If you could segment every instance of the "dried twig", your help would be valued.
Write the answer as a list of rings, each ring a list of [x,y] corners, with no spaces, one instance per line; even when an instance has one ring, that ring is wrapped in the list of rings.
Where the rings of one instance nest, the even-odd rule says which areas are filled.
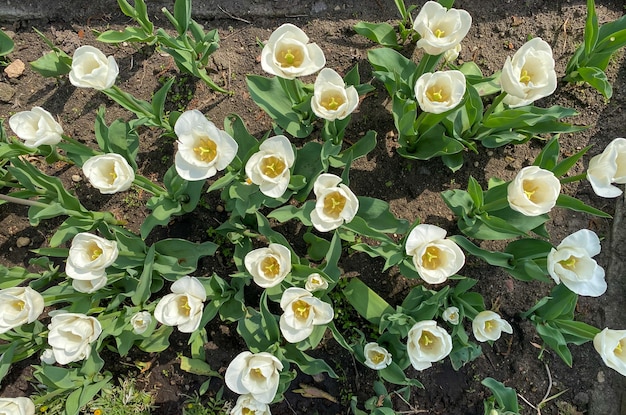
[[[244,19],[234,15],[224,9],[219,5],[217,7],[225,14],[232,19],[243,22],[249,24],[253,24],[248,20]]]

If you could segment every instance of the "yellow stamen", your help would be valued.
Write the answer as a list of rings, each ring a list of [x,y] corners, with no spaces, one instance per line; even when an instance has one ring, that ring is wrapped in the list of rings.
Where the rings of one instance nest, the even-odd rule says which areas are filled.
[[[422,258],[422,264],[425,268],[430,270],[438,268],[441,264],[440,253],[440,249],[434,246],[428,246]]]
[[[199,140],[198,146],[193,148],[193,150],[196,155],[198,159],[204,162],[210,162],[214,160],[217,155],[217,144],[212,140],[208,137],[204,137]]]
[[[560,261],[559,262],[563,267],[567,269],[572,270],[575,268],[577,262],[577,258],[573,256],[570,256],[568,259]]]
[[[371,352],[370,353],[370,359],[373,363],[378,364],[382,362],[386,356],[382,353],[374,351],[373,351]]]
[[[428,347],[430,344],[434,342],[434,341],[427,335],[431,333],[425,332],[423,332],[420,338],[419,343],[423,345],[424,347]]]
[[[326,95],[322,97],[321,105],[328,110],[332,111],[337,110],[337,108],[345,103],[344,97],[338,94],[326,94]]]
[[[532,202],[535,202],[536,200],[535,194],[538,188],[538,186],[534,185],[534,183],[528,181],[524,181],[522,186],[524,193],[528,199]]]
[[[485,330],[487,331],[491,331],[493,329],[494,325],[491,320],[485,322]]]
[[[263,174],[268,177],[273,178],[277,177],[283,173],[286,167],[285,163],[280,157],[270,156],[265,158],[261,161],[261,165],[260,167]]]
[[[622,341],[624,341],[623,339],[619,341],[615,349],[614,348],[614,352],[616,355],[620,355],[624,352],[623,351]]]
[[[303,320],[307,320],[309,316],[310,312],[311,305],[305,301],[301,300],[297,300],[292,303],[292,309],[298,319]]]
[[[434,90],[434,88],[432,88],[428,90],[427,89],[426,94],[427,96],[430,101],[441,102],[445,101],[445,99],[441,88],[438,90]]]
[[[324,203],[323,212],[328,216],[334,218],[338,218],[344,208],[347,201],[346,197],[339,192],[335,191],[327,195],[324,199]]]
[[[441,38],[441,37],[445,36],[445,31],[442,30],[438,28],[434,31],[434,33],[437,38]]]
[[[243,408],[242,413],[244,415],[256,415],[256,411],[252,410],[248,408]]]
[[[100,409],[96,409],[95,411],[94,409],[93,415],[103,415],[103,411]]]
[[[526,69],[522,69],[520,77],[520,82],[526,84],[531,81],[532,78],[531,77],[528,73]]]
[[[275,278],[280,272],[280,265],[277,259],[272,256],[267,256],[269,257],[264,258],[261,263],[261,267],[266,277],[271,278]]]
[[[18,300],[13,302],[14,307],[20,310],[21,311],[23,311],[25,307],[25,302],[21,300]]]
[[[97,259],[102,255],[103,251],[96,243],[91,243],[88,247],[87,252],[91,259],[93,261]]]
[[[261,369],[257,368],[255,368],[251,370],[251,373],[252,377],[259,379],[265,379],[265,377],[262,372]]]
[[[275,55],[277,61],[281,67],[300,67],[304,59],[304,55],[300,49],[294,49],[288,48],[285,50],[279,50]]]
[[[188,299],[186,296],[182,296],[179,300],[179,309],[185,316],[189,316],[190,314],[191,307],[189,306]]]

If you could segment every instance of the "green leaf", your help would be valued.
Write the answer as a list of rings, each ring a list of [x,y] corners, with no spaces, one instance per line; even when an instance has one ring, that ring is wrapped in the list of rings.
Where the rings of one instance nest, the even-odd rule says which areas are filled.
[[[149,249],[144,262],[144,267],[138,283],[133,294],[132,293],[131,299],[134,305],[138,306],[142,304],[149,298],[151,293],[150,288],[152,281],[152,273],[156,247],[153,244]]]
[[[370,229],[384,233],[404,233],[408,230],[409,222],[406,220],[396,218],[389,209],[389,204],[386,202],[379,199],[361,196],[358,196],[359,208],[357,212],[357,216],[365,221]]]
[[[13,360],[13,356],[16,348],[19,342],[12,342],[8,348],[0,357],[0,384],[4,378],[10,370]]]
[[[186,33],[190,23],[191,19],[191,0],[176,0],[174,6],[174,16],[178,24],[176,27],[180,36]]]
[[[186,372],[197,375],[204,376],[213,377],[217,377],[221,378],[218,372],[212,369],[211,367],[206,361],[194,358],[189,358],[185,356],[180,356],[180,368]]]
[[[171,326],[166,326],[162,325],[157,329],[153,331],[152,335],[148,338],[144,340],[138,345],[139,349],[145,352],[150,353],[157,353],[161,352],[165,350],[169,347],[169,337],[175,328]]]
[[[395,313],[393,309],[385,300],[372,290],[358,278],[352,278],[344,290],[343,291],[346,298],[360,315],[372,323],[378,325],[382,316],[385,314],[390,314]]]
[[[379,23],[359,22],[354,26],[354,30],[359,34],[380,45],[388,47],[399,48],[400,46],[397,41],[396,33],[393,27],[387,23]]]
[[[552,170],[552,171],[556,177],[561,177],[565,175],[576,163],[592,146],[587,146],[575,154],[562,160],[561,162],[557,163]]]
[[[108,30],[98,35],[97,40],[104,43],[111,43],[116,44],[124,42],[132,42],[149,43],[154,39],[154,34],[145,32],[141,28],[135,27],[127,27],[120,31],[116,30]]]
[[[314,210],[315,206],[315,201],[306,201],[302,206],[298,207],[291,205],[286,205],[276,209],[269,213],[267,217],[275,219],[280,222],[284,223],[292,219],[297,218],[303,225],[308,226],[312,226],[310,219],[310,213]]]
[[[535,160],[533,164],[534,165],[546,170],[552,171],[552,170],[557,164],[559,156],[560,148],[557,136],[554,136],[544,147]]]
[[[601,330],[595,327],[583,322],[575,321],[567,319],[557,319],[552,322],[560,331],[574,337],[578,338],[582,340],[582,342],[592,341],[594,338]],[[581,342],[576,344],[582,344]]]
[[[495,397],[502,410],[510,411],[516,414],[519,413],[520,410],[515,389],[505,386],[500,382],[490,377],[486,377],[481,383],[485,386],[491,390]]]
[[[597,16],[595,10],[595,0],[587,0],[587,15],[585,24],[584,37],[584,53],[587,57],[591,55],[596,45],[598,38],[598,21]]]
[[[548,324],[537,324],[536,327],[537,332],[547,345],[556,352],[569,367],[572,367],[572,356],[565,339],[562,333],[557,329]]]
[[[156,196],[149,200],[149,207],[152,207],[153,211],[149,214],[141,225],[140,230],[141,236],[144,240],[153,228],[160,225],[166,225],[172,216],[181,212],[182,208],[179,202],[173,200],[165,196],[156,197]]]
[[[593,67],[580,67],[577,71],[581,78],[590,85],[601,93],[606,99],[610,99],[612,96],[613,90],[611,85],[607,77],[605,72],[599,68]]]
[[[316,375],[322,373],[328,373],[329,377],[336,378],[338,377],[334,371],[324,360],[313,358],[300,350],[294,344],[288,344],[284,346],[284,357],[290,362],[295,363],[302,372],[309,375]]]
[[[421,388],[424,388],[423,384],[416,379],[407,378],[404,372],[399,365],[394,362],[393,361],[390,365],[383,369],[379,370],[379,374],[381,378],[388,382],[398,385],[402,385],[413,386]]]
[[[608,218],[612,218],[612,216],[598,209],[594,208],[575,198],[561,193],[557,199],[556,206],[569,209],[575,211],[579,212],[588,213],[599,217]]]
[[[45,77],[58,77],[67,74],[71,71],[71,65],[72,59],[65,54],[62,54],[52,51],[34,61],[30,62],[31,68],[36,72]]]
[[[480,258],[487,262],[488,264],[505,268],[512,268],[511,262],[514,258],[511,254],[502,252],[485,250],[475,245],[466,238],[459,235],[453,235],[448,238],[458,244],[459,246],[472,255]]]
[[[5,56],[13,51],[14,47],[14,43],[13,41],[4,31],[0,30],[0,56]]]

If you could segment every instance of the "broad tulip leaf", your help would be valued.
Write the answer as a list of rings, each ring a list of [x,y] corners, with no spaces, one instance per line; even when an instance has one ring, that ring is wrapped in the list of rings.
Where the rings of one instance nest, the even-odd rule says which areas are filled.
[[[612,96],[613,90],[611,85],[607,78],[606,73],[599,68],[593,67],[580,67],[577,71],[581,78],[590,85],[601,93],[606,99],[610,99]]]
[[[515,389],[506,386],[502,383],[490,377],[486,377],[481,383],[492,391],[496,400],[500,406],[502,410],[509,411],[513,413],[519,413],[520,410]]]
[[[600,217],[607,218],[612,218],[612,216],[598,209],[592,207],[586,204],[580,200],[570,196],[564,194],[560,194],[557,200],[556,206],[561,207],[580,212],[587,213]]]
[[[13,356],[16,348],[19,342],[12,342],[9,346],[0,357],[0,384],[4,378],[9,371],[11,367],[13,360]]]
[[[572,356],[565,339],[562,333],[558,329],[553,327],[549,324],[537,324],[536,327],[537,332],[547,345],[556,352],[569,367],[572,367]]]
[[[347,299],[350,303],[360,315],[375,325],[379,325],[381,317],[385,314],[390,314],[394,313],[394,309],[381,297],[358,278],[352,278],[346,287],[343,292]]]
[[[553,324],[563,333],[573,338],[569,341],[578,345],[579,345],[592,340],[602,330],[583,322],[566,319],[558,319],[553,321]]]
[[[393,26],[387,23],[379,23],[359,22],[354,26],[354,30],[359,34],[380,45],[388,47],[398,48],[400,47],[397,41],[397,36]]]
[[[137,27],[126,27],[121,31],[113,30],[109,30],[102,33],[97,37],[97,40],[106,43],[114,43],[131,42],[150,43],[154,38],[153,34],[144,32],[141,28]]]
[[[378,372],[382,379],[388,382],[398,385],[402,385],[413,386],[423,388],[423,384],[416,379],[407,378],[403,370],[394,361],[390,365],[383,369]],[[396,414],[393,410],[391,413]]]
[[[60,54],[54,51],[52,51],[30,63],[32,69],[36,72],[45,77],[58,77],[67,74],[71,71],[71,67],[72,59],[68,56],[64,54]]]
[[[475,245],[466,238],[459,235],[453,235],[448,238],[458,244],[459,246],[472,255],[480,258],[487,262],[488,264],[505,268],[511,268],[512,266],[511,262],[513,259],[513,255],[503,252],[485,250]]]
[[[0,30],[0,56],[4,56],[12,52],[14,48],[15,45],[13,41],[4,31]]]
[[[148,251],[145,258],[143,270],[133,294],[132,293],[131,299],[134,305],[138,306],[144,303],[150,296],[151,292],[152,274],[156,248],[153,244]]]
[[[189,358],[185,356],[180,356],[180,368],[186,372],[193,374],[202,376],[215,377],[221,377],[217,371],[213,370],[209,364],[205,361],[200,359],[193,358]]]

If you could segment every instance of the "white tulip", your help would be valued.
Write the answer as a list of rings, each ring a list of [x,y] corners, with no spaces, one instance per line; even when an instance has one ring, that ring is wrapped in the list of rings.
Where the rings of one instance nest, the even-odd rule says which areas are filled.
[[[472,327],[473,333],[476,339],[481,342],[490,341],[494,341],[500,338],[502,331],[511,334],[513,331],[511,326],[507,321],[503,319],[495,312],[487,310],[478,313],[472,322]]]
[[[329,285],[327,281],[318,273],[311,273],[307,278],[305,285],[305,289],[311,292],[314,292],[319,290],[323,290],[327,289]]]
[[[31,399],[24,397],[19,397],[17,398],[0,398],[0,414],[5,415],[35,415],[35,406]]]
[[[113,86],[119,73],[119,69],[115,60],[111,55],[107,58],[103,52],[92,46],[87,45],[77,48],[73,55],[71,69],[69,76],[70,81],[75,87],[92,88],[98,90],[104,90]]]
[[[261,52],[261,64],[263,70],[273,75],[288,79],[293,79],[297,77],[313,74],[325,66],[326,60],[322,50],[316,43],[309,43],[309,38],[301,29],[292,24],[284,24],[273,32]]]
[[[115,153],[108,153],[101,155],[93,156],[86,161],[82,168],[84,174],[92,185],[96,188],[103,194],[112,194],[128,190],[131,186],[135,176],[134,170],[123,156]]]
[[[449,323],[454,325],[458,325],[460,320],[459,311],[460,310],[456,307],[453,306],[446,308],[442,314],[442,316],[443,320]]]
[[[467,11],[458,9],[447,9],[435,1],[428,1],[424,5],[416,17],[413,24],[413,29],[420,35],[420,39],[417,41],[416,46],[423,49],[427,53],[431,55],[438,55],[456,47],[464,38],[467,34],[471,26],[472,20],[471,16]]]
[[[146,311],[142,311],[133,315],[130,321],[133,328],[133,332],[139,335],[144,333],[152,322],[152,317],[150,313]]]
[[[204,303],[206,299],[206,291],[204,287],[197,278],[188,276],[183,276],[172,284],[171,288],[172,294],[166,295],[160,299],[154,311],[154,316],[159,323],[168,326],[176,326],[180,332],[187,333],[191,333],[198,329],[202,318]]]
[[[255,153],[250,157],[245,166],[245,170],[246,174],[254,184],[259,185],[261,193],[269,197],[278,198],[284,194],[290,182],[290,169],[293,165],[295,160],[295,155],[291,144],[288,138],[283,135],[279,135],[266,139],[259,147],[259,151]]]
[[[43,351],[40,357],[40,362],[50,365],[57,363],[52,349],[48,348]]]
[[[9,118],[9,126],[18,137],[22,140],[26,146],[37,148],[41,145],[57,145],[62,139],[63,129],[48,111],[40,107],[36,106],[29,111],[24,111],[16,113]]]
[[[95,342],[102,331],[101,325],[96,318],[77,313],[60,312],[53,314],[49,326],[48,342],[52,349],[56,362],[62,365],[72,362],[76,362],[88,358],[91,353],[91,343]]]
[[[365,359],[364,364],[372,369],[376,370],[380,370],[385,368],[389,366],[392,362],[392,355],[383,347],[374,342],[370,342],[365,345],[364,349],[364,353]]]
[[[239,396],[236,402],[236,405],[231,409],[230,414],[233,415],[272,415],[268,404],[261,402],[257,400],[249,394]]]
[[[311,103],[311,107],[316,116],[329,121],[333,121],[337,119],[342,120],[352,113],[357,107],[359,103],[359,96],[355,86],[350,86],[346,87],[345,83],[341,76],[335,71],[329,68],[325,68],[320,71],[314,83],[314,94]]]
[[[36,321],[43,311],[44,307],[44,299],[38,292],[27,286],[25,287],[13,287],[0,290],[0,334],[5,333],[10,330],[19,326]]]
[[[527,42],[512,57],[507,57],[502,72],[500,81],[503,91],[508,93],[503,102],[511,107],[518,107],[530,104],[539,99],[550,95],[556,90],[557,80],[552,50],[549,44],[540,38],[534,38]]]
[[[612,185],[613,183],[622,184],[626,183],[626,138],[616,138],[608,145],[602,153],[593,157],[589,162],[587,173],[587,177],[595,193],[599,196],[609,198],[617,197],[622,194],[622,190],[617,187]]]
[[[412,365],[415,369],[420,371],[431,367],[433,362],[437,362],[448,356],[452,349],[452,339],[450,335],[433,320],[425,320],[417,323],[409,330],[407,341],[407,354]]]
[[[560,193],[561,187],[560,181],[556,177],[551,171],[545,170],[537,166],[528,166],[521,169],[513,181],[508,185],[507,192],[507,198],[510,208],[527,216],[538,216],[542,214],[547,213],[555,206]]]
[[[421,224],[412,229],[407,239],[405,248],[407,255],[412,256],[413,263],[421,278],[429,284],[439,284],[445,282],[447,278],[458,272],[463,266],[465,262],[465,256],[463,252],[455,242],[445,238],[447,234],[445,230],[434,225],[425,224]]]
[[[425,73],[418,79],[415,85],[415,93],[416,99],[422,111],[435,114],[439,114],[453,109],[461,103],[466,90],[466,82],[464,74],[457,70],[450,70],[448,71],[439,71],[432,73]]]
[[[280,318],[280,329],[285,339],[291,343],[297,343],[308,338],[314,329],[314,326],[328,324],[334,317],[334,312],[332,306],[315,297],[308,291],[304,289],[295,287],[290,287],[283,292],[280,302],[280,306],[284,312]]]
[[[279,372],[283,369],[283,365],[276,357],[269,353],[265,352],[254,354],[248,351],[243,351],[232,360],[227,369],[224,377],[226,385],[234,392],[240,394],[249,394],[259,402],[268,404],[272,402],[276,394],[279,384]]]
[[[601,253],[600,239],[593,231],[582,229],[563,239],[556,249],[552,248],[547,257],[547,268],[550,275],[557,284],[562,283],[573,292],[579,295],[597,297],[605,293],[607,286],[605,279],[605,272],[592,257]]]
[[[594,347],[604,361],[605,365],[615,370],[625,377],[626,375],[626,330],[614,330],[606,328],[596,335],[593,340]]]
[[[86,293],[91,293],[104,286],[107,281],[106,272],[106,268],[112,265],[118,257],[119,252],[116,241],[111,241],[101,237],[88,233],[79,233],[73,239],[69,251],[65,271],[66,275],[73,280],[72,284],[75,290]]]
[[[247,270],[252,276],[255,283],[263,288],[269,288],[280,284],[291,270],[291,251],[283,245],[273,243],[265,248],[259,248],[249,252],[244,259],[244,263]]]
[[[352,191],[344,184],[340,184],[342,179],[335,175],[326,173],[319,175],[314,184],[314,192],[317,198],[315,208],[311,213],[310,219],[313,225],[318,231],[327,232],[336,229],[344,223],[349,223],[355,217],[359,207],[359,201]]]
[[[237,156],[238,144],[228,133],[219,129],[198,110],[190,110],[185,112],[177,119],[174,129],[178,139],[178,150],[175,156],[175,168],[180,177],[189,181],[198,181],[212,177],[219,171],[224,170],[233,160]]]

